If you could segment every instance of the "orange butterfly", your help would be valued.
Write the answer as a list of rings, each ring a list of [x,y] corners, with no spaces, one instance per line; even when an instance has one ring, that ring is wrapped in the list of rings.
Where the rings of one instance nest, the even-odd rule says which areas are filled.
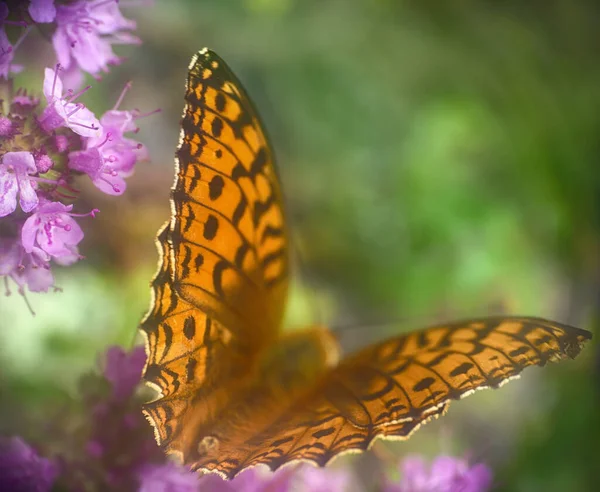
[[[152,283],[153,303],[140,328],[146,337],[148,358],[144,373],[145,381],[159,392],[158,398],[144,406],[144,413],[154,428],[158,444],[196,470],[216,472],[230,479],[246,467],[262,463],[274,470],[292,460],[306,460],[322,466],[342,452],[367,449],[376,438],[405,439],[423,423],[444,413],[451,400],[462,398],[477,389],[499,386],[518,375],[524,367],[577,356],[583,343],[592,337],[589,332],[551,321],[524,317],[493,317],[445,324],[386,340],[339,361],[336,339],[324,326],[291,333],[280,332],[289,278],[288,241],[280,187],[270,146],[259,118],[239,80],[216,54],[205,49],[193,57],[189,68],[180,141],[176,156],[176,177],[171,196],[172,218],[158,233],[157,242],[161,257],[159,269]]]

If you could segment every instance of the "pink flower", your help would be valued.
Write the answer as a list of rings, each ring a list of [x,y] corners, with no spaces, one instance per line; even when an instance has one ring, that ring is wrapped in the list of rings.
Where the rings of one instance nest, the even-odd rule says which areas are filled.
[[[71,186],[72,180],[82,171],[89,174],[97,187],[109,194],[122,194],[126,188],[125,179],[132,174],[136,162],[146,157],[145,148],[134,140],[124,137],[125,132],[138,131],[133,121],[140,116],[138,112],[117,111],[118,104],[103,116],[106,127],[78,99],[89,87],[77,92],[70,88],[80,86],[87,71],[95,75],[108,70],[109,65],[122,61],[112,51],[112,44],[137,44],[140,40],[130,33],[137,24],[121,15],[119,0],[30,0],[22,2],[0,1],[0,79],[9,79],[2,96],[3,100],[0,122],[0,220],[0,251],[0,277],[17,283],[21,295],[26,287],[33,291],[47,291],[54,283],[50,264],[69,265],[81,259],[77,248],[84,235],[70,210],[79,192]],[[43,107],[26,87],[14,89],[11,74],[23,68],[13,63],[15,52],[35,24],[47,24],[60,63],[53,69],[47,68],[44,74],[43,91],[47,104]]]
[[[37,171],[41,174],[48,172],[52,168],[54,164],[50,156],[46,154],[39,154],[35,156],[35,163]]]
[[[0,238],[0,276],[10,275],[15,271],[21,262],[22,254],[22,247],[17,239]]]
[[[280,492],[297,491],[292,485],[293,481],[292,469],[283,469],[273,473],[264,469],[256,468],[251,468],[243,471],[231,481],[226,481],[216,474],[208,474],[203,477],[200,482],[200,491],[215,492],[260,492],[264,491],[275,492]],[[336,492],[341,492],[337,489],[331,488],[327,491]],[[304,492],[301,488],[297,492]]]
[[[84,234],[80,227],[71,216],[72,205],[65,205],[59,202],[43,202],[36,210],[24,223],[21,233],[22,244],[26,252],[31,253],[37,247],[64,265],[74,263],[79,257],[76,246],[83,238]]]
[[[8,75],[11,70],[11,66],[14,55],[13,47],[9,41],[5,31],[3,27],[0,27],[0,77],[7,79]]]
[[[21,437],[0,438],[0,490],[13,491],[34,491],[41,492],[50,491],[58,473],[57,466],[47,459],[40,457]]]
[[[34,248],[30,254],[26,253],[18,239],[0,238],[0,276],[7,276],[17,283],[21,292],[25,285],[33,292],[38,292],[47,291],[54,281],[49,265],[49,256],[38,248]]]
[[[39,121],[42,128],[47,132],[49,132],[61,126],[67,126],[74,132],[85,137],[93,137],[100,134],[100,123],[91,111],[82,104],[73,102],[85,91],[74,94],[68,92],[68,97],[63,97],[63,84],[57,73],[54,69],[46,68],[43,86],[43,91],[48,103],[48,105],[42,114]]]
[[[85,73],[79,69],[77,65],[73,64],[68,68],[63,68],[61,65],[61,78],[64,85],[74,90],[78,89],[82,86],[85,81]]]
[[[14,127],[11,120],[8,117],[4,116],[0,116],[0,137],[11,138],[14,134]]]
[[[56,16],[56,9],[54,5],[54,0],[30,0],[29,13],[34,21],[38,23],[48,23],[53,22]]]
[[[492,472],[485,464],[477,464],[470,467],[466,460],[445,456],[440,456],[434,460],[429,469],[421,457],[408,457],[402,462],[401,469],[402,476],[399,484],[389,484],[384,488],[385,492],[428,492],[434,490],[438,492],[484,492],[490,490],[492,483]]]
[[[104,367],[104,376],[112,385],[114,399],[124,400],[132,396],[135,389],[141,380],[141,375],[146,359],[146,354],[143,346],[137,346],[129,353],[119,346],[111,346],[106,351]]]
[[[8,39],[8,38],[4,29],[4,25],[9,13],[9,9],[5,2],[0,2],[0,77],[7,79],[10,72],[15,73],[21,72],[24,66],[18,65],[13,65],[12,62],[16,48],[18,47],[28,33],[29,29],[23,30],[22,34],[13,47]]]
[[[172,491],[191,492],[199,492],[199,481],[198,474],[175,464],[167,462],[163,464],[147,464],[140,468],[138,476],[139,476],[139,492],[168,492]]]
[[[6,216],[15,211],[17,193],[19,196],[19,201],[21,208],[24,212],[29,212],[37,206],[38,202],[38,198],[29,175],[37,173],[34,157],[30,152],[7,152],[2,158],[0,165],[0,217]]]
[[[125,18],[119,10],[118,1],[112,0],[93,0],[90,2],[90,9],[93,10],[93,16],[98,32],[102,34],[111,34],[119,31],[136,29],[136,22]]]
[[[352,478],[348,469],[337,468],[319,468],[308,465],[304,465],[294,475],[291,481],[298,486],[293,489],[299,492],[331,492],[329,491],[342,492],[349,491],[350,489]]]
[[[137,130],[134,124],[134,117],[133,112],[110,110],[101,118],[102,136],[91,138],[86,141],[86,150],[71,152],[69,156],[69,168],[88,174],[95,186],[105,193],[113,195],[120,195],[126,190],[126,184],[124,178],[131,176],[136,162],[147,157],[144,149],[138,142],[124,137],[123,133]]]
[[[57,6],[56,17],[57,28],[53,36],[53,44],[60,64],[69,69],[74,61],[83,70],[94,75],[100,72],[108,72],[108,66],[118,64],[121,60],[112,52],[112,43],[129,44],[139,44],[139,39],[124,31],[135,29],[135,22],[125,19],[120,12],[117,0],[95,0],[91,1],[79,0],[70,4]]]
[[[54,278],[51,271],[49,263],[49,256],[39,248],[33,248],[31,253],[26,253],[21,246],[20,251],[20,263],[10,276],[17,284],[20,288],[21,293],[26,285],[31,292],[46,292],[54,283]]]

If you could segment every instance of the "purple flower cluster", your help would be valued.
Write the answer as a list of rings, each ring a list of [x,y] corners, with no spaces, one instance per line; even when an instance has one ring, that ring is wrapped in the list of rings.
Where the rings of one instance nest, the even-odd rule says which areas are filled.
[[[76,176],[87,175],[98,189],[110,195],[121,195],[126,189],[125,179],[132,174],[136,163],[147,159],[146,148],[125,134],[137,132],[136,120],[142,116],[137,110],[129,111],[120,110],[119,106],[130,84],[126,86],[114,107],[99,119],[78,100],[91,86],[76,91],[85,71],[96,77],[121,61],[112,51],[114,43],[136,44],[140,41],[129,32],[135,28],[135,23],[123,17],[116,0],[79,0],[61,3],[50,0],[32,0],[28,2],[17,2],[9,9],[6,2],[0,2],[0,86],[10,97],[0,102],[0,275],[15,282],[21,294],[26,287],[33,292],[47,291],[54,283],[50,264],[70,265],[81,258],[77,247],[85,235],[75,219],[97,213],[96,208],[81,215],[72,211],[77,192],[73,185]],[[58,61],[54,68],[45,68],[42,93],[45,97],[45,105],[22,88],[14,92],[10,74],[23,68],[12,63],[16,50],[34,23],[55,24],[52,39]],[[18,38],[14,45],[10,43],[6,28],[19,31]],[[65,91],[62,83],[66,76],[72,86]]]
[[[42,492],[49,491],[58,473],[57,466],[49,460],[40,457],[35,450],[19,437],[14,437],[9,439],[0,439],[0,490],[18,492],[32,491]]]
[[[120,12],[118,0],[76,0],[72,1],[38,0],[31,0],[27,2],[12,2],[10,12],[6,2],[0,2],[0,53],[0,76],[6,78],[9,73],[18,71],[21,67],[12,65],[15,50],[21,43],[33,24],[54,24],[52,42],[58,61],[64,68],[71,86],[78,86],[74,81],[82,81],[82,71],[92,74],[96,79],[103,72],[108,72],[108,66],[120,64],[123,60],[113,52],[112,44],[140,44],[140,40],[130,32],[136,28],[136,23],[124,17]],[[19,25],[25,28],[14,45],[10,45],[4,25]]]
[[[401,464],[401,481],[397,483],[388,483],[385,488],[385,492],[485,492],[491,489],[492,483],[492,472],[487,466],[481,463],[470,466],[465,460],[447,456],[439,456],[432,463],[429,468],[420,456],[406,457]]]
[[[258,492],[268,490],[274,492],[350,492],[359,490],[348,467],[317,468],[304,464],[291,465],[272,473],[258,466],[244,471],[232,481],[225,481],[213,473],[202,477],[168,460],[156,444],[150,428],[139,411],[140,405],[146,397],[138,391],[141,374],[146,358],[144,349],[139,346],[128,352],[119,347],[110,347],[103,356],[102,373],[83,376],[80,384],[83,407],[73,412],[62,412],[65,423],[53,440],[61,445],[54,447],[51,459],[42,458],[18,437],[0,442],[0,490],[27,490],[48,491],[53,485],[62,490],[100,490],[153,492],[157,491],[208,492]],[[428,467],[420,457],[408,457],[401,463],[401,482],[387,482],[381,487],[373,486],[369,489],[390,492],[484,492],[490,489],[492,481],[491,469],[481,463],[471,466],[463,459],[440,456]]]

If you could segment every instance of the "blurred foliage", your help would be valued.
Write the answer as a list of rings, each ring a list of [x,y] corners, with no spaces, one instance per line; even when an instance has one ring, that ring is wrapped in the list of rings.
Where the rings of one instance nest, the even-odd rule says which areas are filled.
[[[147,285],[157,262],[152,237],[168,213],[167,199],[183,98],[183,80],[190,55],[206,45],[218,52],[241,78],[264,118],[278,156],[303,282],[294,292],[290,325],[325,317],[335,326],[390,320],[388,334],[440,319],[509,312],[554,318],[593,330],[598,323],[600,294],[600,176],[598,172],[600,121],[599,4],[593,0],[421,2],[417,1],[303,0],[185,1],[156,3],[153,8],[131,9],[126,14],[138,18],[143,47],[126,49],[130,58],[90,91],[91,105],[99,111],[112,105],[127,78],[135,83],[124,105],[150,111],[160,106],[162,113],[141,121],[139,138],[149,146],[154,161],[139,167],[124,198],[105,197],[98,220],[88,222],[82,249],[88,259],[82,267],[63,270],[61,294],[29,296],[38,316],[32,318],[18,296],[1,300],[1,390],[15,408],[45,404],[60,394],[68,394],[75,376],[92,365],[97,353],[110,343],[130,344],[149,297]],[[484,392],[453,406],[449,416],[419,432],[408,444],[379,446],[380,452],[469,452],[495,467],[501,490],[592,491],[599,455],[598,371],[594,369],[595,341],[577,361],[535,372],[497,392]],[[373,329],[341,330],[354,346],[373,338]]]

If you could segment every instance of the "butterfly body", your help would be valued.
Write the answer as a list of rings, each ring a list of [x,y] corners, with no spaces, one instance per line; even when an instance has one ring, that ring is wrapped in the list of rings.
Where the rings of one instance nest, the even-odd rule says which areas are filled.
[[[171,195],[172,218],[158,233],[159,267],[152,284],[153,297],[150,310],[140,325],[149,355],[143,377],[158,393],[158,397],[144,406],[144,413],[154,428],[158,443],[193,469],[231,478],[247,467],[263,463],[273,469],[296,459],[323,465],[345,452],[365,450],[378,438],[406,439],[422,424],[446,412],[449,403],[482,388],[497,387],[518,376],[525,367],[576,356],[584,342],[592,337],[588,332],[553,321],[528,317],[493,317],[448,323],[384,340],[339,360],[337,343],[329,330],[321,326],[288,333],[280,331],[288,287],[289,266],[286,221],[272,150],[258,115],[236,76],[216,54],[206,49],[194,56],[189,68],[180,141],[176,156],[176,176]]]

